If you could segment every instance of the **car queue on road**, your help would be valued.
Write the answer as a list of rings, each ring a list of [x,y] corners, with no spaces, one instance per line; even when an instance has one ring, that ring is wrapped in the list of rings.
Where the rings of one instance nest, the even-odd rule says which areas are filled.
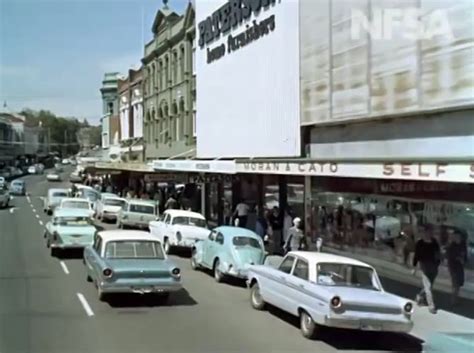
[[[385,292],[374,268],[366,264],[348,258],[314,252],[289,252],[276,267],[267,263],[263,240],[251,230],[230,226],[208,229],[206,219],[198,213],[182,210],[167,210],[160,216],[154,203],[149,200],[124,199],[110,193],[101,193],[90,187],[76,184],[72,189],[50,188],[44,200],[44,209],[52,218],[46,225],[45,238],[53,256],[61,256],[70,249],[83,248],[84,278],[93,283],[100,300],[107,300],[112,294],[131,293],[139,295],[154,294],[165,300],[173,293],[184,287],[181,269],[168,256],[178,248],[188,249],[190,254],[190,267],[194,270],[206,269],[211,271],[216,282],[222,282],[228,277],[234,277],[246,281],[249,292],[250,304],[254,309],[261,310],[268,304],[300,317],[300,328],[304,337],[311,338],[317,337],[319,326],[340,327],[358,330],[384,332],[409,332],[412,327],[413,304],[394,295]],[[107,221],[107,211],[111,211],[110,221],[115,221],[118,229],[108,230],[97,230],[96,220]],[[74,208],[74,204],[81,202],[90,206]],[[126,228],[137,228],[143,230],[132,230]]]

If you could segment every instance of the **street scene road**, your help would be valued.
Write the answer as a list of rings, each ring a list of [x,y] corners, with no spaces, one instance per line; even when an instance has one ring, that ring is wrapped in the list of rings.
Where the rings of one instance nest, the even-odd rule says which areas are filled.
[[[357,350],[370,351],[421,351],[421,341],[411,335],[385,334],[375,334],[328,329],[318,341],[310,341],[301,337],[297,320],[275,308],[270,308],[269,313],[255,311],[250,306],[248,292],[243,281],[231,281],[217,285],[209,273],[193,271],[190,266],[188,253],[173,257],[183,271],[184,290],[171,297],[168,303],[162,304],[158,298],[137,296],[119,296],[108,303],[99,301],[95,287],[86,281],[81,251],[69,254],[63,259],[52,258],[43,238],[44,226],[50,217],[43,213],[43,198],[49,187],[57,187],[58,183],[48,183],[43,176],[34,175],[25,177],[28,187],[28,195],[24,197],[15,197],[10,208],[0,211],[0,348],[0,352],[13,353],[140,352],[312,352],[353,351]],[[104,228],[115,228],[115,224],[97,224]]]

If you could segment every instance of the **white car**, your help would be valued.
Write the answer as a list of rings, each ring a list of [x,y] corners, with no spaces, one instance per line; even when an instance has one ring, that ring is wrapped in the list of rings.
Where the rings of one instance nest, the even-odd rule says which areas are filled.
[[[10,200],[10,195],[8,190],[4,188],[0,188],[0,208],[7,208]]]
[[[210,234],[205,217],[199,213],[182,210],[166,210],[161,217],[159,221],[151,221],[149,224],[151,234],[162,242],[166,253],[169,253],[172,247],[183,247],[191,249],[197,240],[205,240]]]
[[[412,315],[414,306],[412,302],[384,291],[376,271],[372,266],[354,259],[320,252],[292,251],[286,255],[278,268],[267,265],[260,265],[250,266],[247,284],[250,289],[250,301],[253,308],[259,310],[263,310],[266,302],[300,318],[300,326],[303,336],[307,338],[313,338],[318,335],[320,326],[367,331],[388,332],[410,332],[413,327]]]
[[[64,165],[69,165],[70,164],[70,160],[68,159],[63,159],[61,163]]]
[[[2,176],[0,176],[0,188],[4,187],[6,184],[6,179]]]
[[[60,177],[59,173],[53,172],[49,173],[48,173],[46,177],[47,181],[53,182],[57,182],[61,181],[61,177]]]
[[[118,216],[122,209],[126,206],[127,202],[126,199],[116,196],[112,194],[102,194],[101,199],[96,202],[96,213],[99,220],[106,221],[116,221]]]
[[[48,215],[52,215],[55,208],[59,206],[63,198],[67,198],[69,195],[69,193],[67,189],[57,189],[53,188],[55,189],[49,189],[47,195],[44,199],[44,202],[43,209]]]
[[[88,210],[89,214],[90,217],[93,218],[95,214],[92,203],[89,200],[81,198],[65,198],[63,199],[62,199],[59,205],[60,210],[61,209],[81,209]]]
[[[37,167],[33,165],[31,166],[29,166],[28,169],[28,173],[31,174],[36,174],[37,172]]]

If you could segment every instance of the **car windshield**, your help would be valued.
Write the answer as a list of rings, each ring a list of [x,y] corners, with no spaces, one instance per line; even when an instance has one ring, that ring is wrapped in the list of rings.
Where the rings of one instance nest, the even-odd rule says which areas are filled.
[[[247,246],[259,249],[261,249],[261,246],[258,240],[254,238],[243,236],[236,236],[238,237],[234,237],[232,241],[234,246],[238,247],[242,247]]]
[[[83,193],[83,197],[88,199],[89,200],[93,202],[97,201],[99,198],[99,194],[91,190],[83,190],[82,195]]]
[[[161,247],[159,243],[155,241],[114,241],[108,243],[106,247],[105,253],[105,257],[109,259],[122,259],[126,258],[141,259],[164,259],[164,255]]]
[[[106,199],[104,203],[109,206],[118,206],[123,207],[125,205],[126,201],[117,199]]]
[[[353,287],[377,290],[381,290],[380,289],[376,274],[373,269],[368,267],[348,264],[336,263],[319,263],[317,266],[317,283],[321,285],[334,286],[342,286]]]
[[[26,184],[22,181],[13,181],[12,184],[14,186],[22,186]]]
[[[56,225],[63,226],[85,226],[92,225],[92,220],[88,217],[82,217],[84,216],[78,217],[71,216],[69,217],[59,217],[55,218],[54,222]]]
[[[55,192],[51,195],[54,197],[66,197],[69,195],[65,192]]]
[[[90,207],[89,202],[81,201],[74,201],[70,200],[72,201],[67,201],[63,202],[62,207],[65,208],[74,208],[85,209],[89,209]]]
[[[194,217],[178,216],[179,217],[174,217],[172,223],[176,225],[187,225],[205,228],[207,228],[206,220],[204,219]]]

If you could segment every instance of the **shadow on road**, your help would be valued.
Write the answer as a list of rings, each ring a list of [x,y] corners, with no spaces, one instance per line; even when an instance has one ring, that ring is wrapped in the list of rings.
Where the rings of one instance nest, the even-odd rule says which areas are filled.
[[[62,250],[57,252],[55,257],[59,259],[60,260],[61,260],[82,259],[83,257],[84,249],[80,248],[76,249],[74,249]]]
[[[173,255],[178,257],[181,258],[189,259],[191,256],[191,249],[189,248],[173,248],[170,253],[169,255]]]
[[[160,306],[164,307],[177,306],[190,306],[198,304],[191,296],[185,288],[181,290],[170,294],[168,300],[156,294],[147,294],[143,295],[137,294],[118,294],[108,297],[107,301],[110,306],[114,308],[130,308],[151,307]]]
[[[338,350],[388,351],[393,352],[422,352],[423,348],[423,342],[417,338],[407,334],[392,333],[384,332],[373,332],[339,329],[323,327],[317,340],[325,343],[333,347]],[[270,314],[290,324],[299,330],[299,318],[270,305],[267,305],[267,309]]]

